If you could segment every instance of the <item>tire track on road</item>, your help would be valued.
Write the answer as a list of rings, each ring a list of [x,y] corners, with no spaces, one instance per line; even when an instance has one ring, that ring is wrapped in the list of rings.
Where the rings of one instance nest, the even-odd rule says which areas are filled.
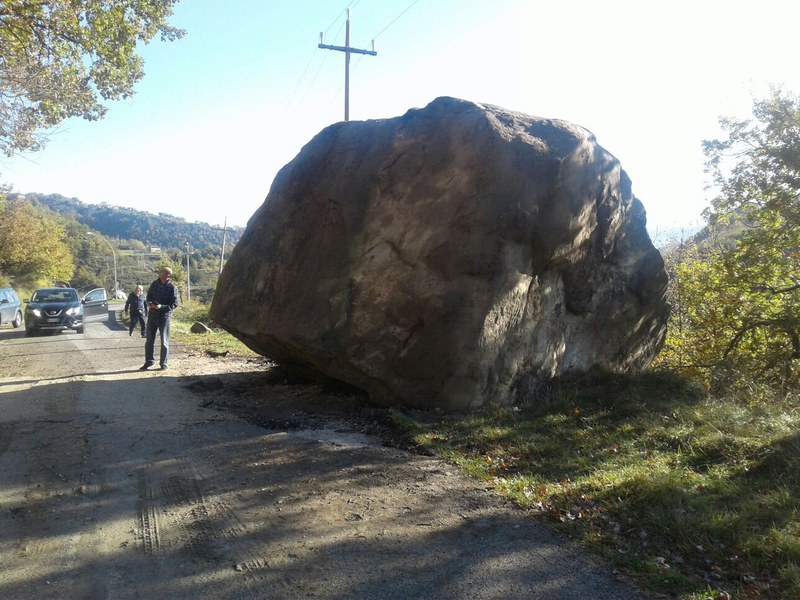
[[[203,489],[205,480],[189,464],[168,462],[146,466],[138,470],[139,494],[138,518],[140,525],[140,544],[144,553],[154,556],[181,552],[216,565],[222,565],[255,578],[270,567],[267,559],[261,554],[261,546],[250,541],[251,532],[227,502],[220,500],[209,500]]]

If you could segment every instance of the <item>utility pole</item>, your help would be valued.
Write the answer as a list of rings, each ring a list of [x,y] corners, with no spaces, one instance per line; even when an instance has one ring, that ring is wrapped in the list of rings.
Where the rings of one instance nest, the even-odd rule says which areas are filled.
[[[224,222],[223,228],[221,230],[223,233],[220,262],[219,269],[219,274],[221,275],[223,269],[226,240],[226,235],[228,230],[227,227],[227,217],[225,217]],[[220,230],[219,228],[215,228],[216,230]]]
[[[345,122],[349,122],[349,73],[350,57],[351,53],[374,56],[378,55],[374,50],[374,39],[372,42],[372,50],[368,50],[358,49],[350,47],[350,19],[351,11],[348,7],[347,11],[345,47],[323,44],[323,33],[320,33],[320,44],[317,45],[321,49],[326,49],[340,51],[345,53]]]
[[[189,242],[186,242],[186,252],[187,260],[186,264],[187,284],[187,304],[191,302],[191,292],[190,269],[190,247]]]

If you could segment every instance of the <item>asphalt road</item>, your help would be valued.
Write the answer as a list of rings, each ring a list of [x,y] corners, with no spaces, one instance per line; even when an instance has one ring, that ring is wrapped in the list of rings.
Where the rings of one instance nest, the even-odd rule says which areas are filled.
[[[72,332],[28,338],[21,329],[0,328],[0,598],[5,599],[237,599],[241,598],[404,599],[639,599],[648,597],[533,519],[495,497],[440,460],[387,447],[353,427],[344,413],[313,412],[314,402],[299,408],[297,390],[260,385],[262,373],[176,348],[169,372],[139,372],[143,359],[142,340],[113,323],[92,322],[83,335]],[[254,425],[225,408],[225,397],[232,394],[276,410],[270,429]],[[306,420],[286,418],[302,412]]]

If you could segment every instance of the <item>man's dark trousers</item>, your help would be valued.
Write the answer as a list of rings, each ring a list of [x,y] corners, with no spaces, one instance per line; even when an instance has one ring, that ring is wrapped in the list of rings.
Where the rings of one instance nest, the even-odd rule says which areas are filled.
[[[167,317],[162,314],[158,314],[158,311],[153,310],[148,314],[146,331],[145,354],[145,364],[149,366],[154,365],[154,351],[155,339],[157,332],[160,333],[161,348],[160,351],[160,366],[163,368],[167,366],[170,337],[169,335],[171,318]]]

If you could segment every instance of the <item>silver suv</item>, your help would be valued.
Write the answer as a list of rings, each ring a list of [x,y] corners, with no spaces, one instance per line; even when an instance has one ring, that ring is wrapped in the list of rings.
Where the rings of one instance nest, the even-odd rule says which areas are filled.
[[[0,288],[0,325],[11,323],[15,329],[22,324],[23,316],[20,300],[16,292],[11,288]]]

